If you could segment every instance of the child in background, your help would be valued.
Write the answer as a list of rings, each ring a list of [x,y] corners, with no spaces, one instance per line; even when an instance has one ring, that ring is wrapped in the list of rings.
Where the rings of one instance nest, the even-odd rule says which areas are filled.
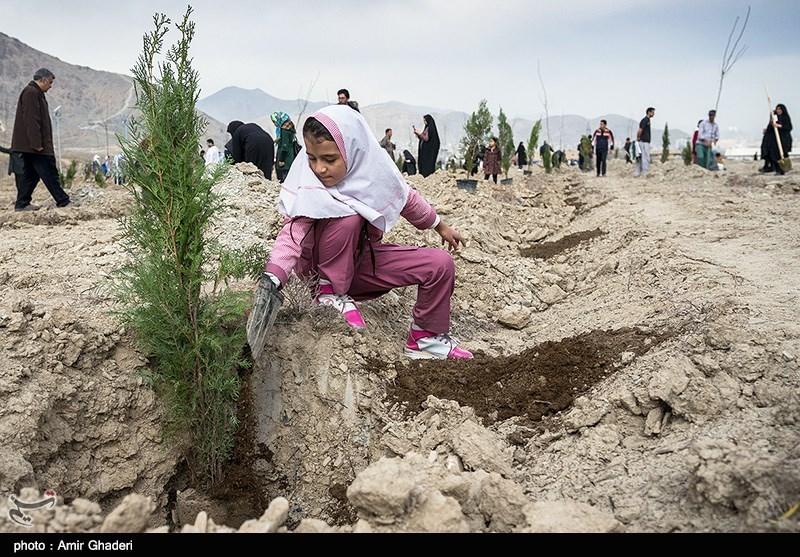
[[[272,112],[271,119],[275,126],[276,158],[275,164],[277,179],[282,183],[285,179],[294,161],[296,153],[298,152],[296,137],[296,132],[294,124],[287,113],[283,112]]]
[[[489,180],[490,175],[496,185],[497,182],[498,175],[500,172],[500,163],[501,155],[497,138],[493,137],[489,140],[488,147],[485,152],[483,160],[483,165],[484,179]]]

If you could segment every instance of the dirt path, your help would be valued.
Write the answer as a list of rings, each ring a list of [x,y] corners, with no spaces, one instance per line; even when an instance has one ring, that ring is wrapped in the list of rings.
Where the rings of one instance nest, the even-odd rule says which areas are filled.
[[[603,531],[748,531],[800,529],[798,519],[778,520],[800,497],[800,314],[796,270],[800,265],[800,181],[792,174],[781,180],[757,175],[749,164],[732,164],[730,173],[715,175],[677,164],[655,165],[650,179],[633,180],[621,161],[611,161],[607,180],[568,168],[549,176],[537,173],[506,188],[482,182],[475,195],[456,190],[448,173],[411,181],[471,242],[457,258],[452,330],[480,356],[468,367],[407,366],[400,354],[416,292],[404,288],[363,306],[369,329],[358,333],[302,298],[309,290],[300,285],[277,321],[269,357],[255,365],[247,391],[255,445],[241,464],[255,472],[263,501],[285,495],[290,528],[309,516],[351,529],[357,515],[379,513],[375,528],[450,528],[435,517],[450,516],[459,528],[498,531],[536,529],[539,507],[564,510],[563,530],[598,528],[582,513],[588,508],[603,520]],[[43,187],[35,195],[47,208],[27,215],[12,212],[12,185],[7,179],[0,194],[0,338],[5,374],[0,376],[0,489],[11,492],[29,485],[54,488],[66,497],[91,497],[107,507],[134,490],[158,501],[151,523],[159,525],[173,494],[180,523],[189,524],[201,509],[225,524],[261,514],[238,501],[213,499],[180,483],[177,451],[160,439],[160,403],[139,378],[146,361],[110,315],[110,298],[98,286],[125,257],[115,219],[130,202],[120,189],[82,186],[73,191],[77,206],[57,211]],[[232,171],[218,189],[231,200],[216,229],[223,244],[240,247],[272,241],[281,223],[274,209],[277,186],[249,172]],[[401,223],[387,241],[436,245],[436,237]],[[364,502],[393,500],[399,479],[411,498],[390,508],[371,508]]]
[[[615,183],[612,191],[620,204],[627,205],[630,212],[640,215],[644,226],[679,241],[681,254],[688,259],[711,266],[739,281],[748,299],[758,311],[749,322],[754,325],[764,325],[766,329],[800,321],[800,306],[796,302],[800,293],[800,281],[797,276],[800,259],[800,229],[796,226],[800,215],[800,199],[797,195],[775,196],[766,192],[733,190],[720,180],[713,181],[708,188],[691,188],[646,184],[643,189],[641,181],[627,180]]]

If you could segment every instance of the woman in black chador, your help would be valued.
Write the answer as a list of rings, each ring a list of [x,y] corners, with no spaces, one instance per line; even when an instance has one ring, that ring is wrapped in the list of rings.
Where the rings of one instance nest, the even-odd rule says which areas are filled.
[[[775,129],[777,129],[780,139],[784,157],[788,157],[792,147],[792,121],[784,104],[778,104],[775,109],[774,113],[776,118],[772,119],[764,131],[761,147],[761,157],[765,162],[764,167],[759,171],[764,172],[776,172],[781,175],[785,173],[777,162],[781,159],[781,155],[776,136]]]
[[[403,150],[403,159],[402,172],[411,175],[417,175],[417,165],[416,161],[413,156],[408,150]]]
[[[435,122],[430,114],[424,116],[425,126],[424,130],[420,132],[414,127],[414,132],[419,139],[418,160],[419,171],[422,176],[426,177],[435,172],[438,155],[440,147],[440,141]]]

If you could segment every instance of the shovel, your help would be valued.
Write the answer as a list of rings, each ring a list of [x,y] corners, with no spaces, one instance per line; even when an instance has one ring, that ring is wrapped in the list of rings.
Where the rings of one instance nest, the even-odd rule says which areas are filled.
[[[269,331],[285,298],[273,281],[264,273],[260,279],[255,294],[254,305],[247,322],[247,338],[254,361],[259,359],[263,351]]]
[[[788,172],[792,167],[790,158],[785,156],[780,136],[779,129],[773,125],[772,127],[774,131],[779,152],[780,157],[778,164],[783,172]],[[767,94],[770,112],[770,118],[773,123],[776,123],[777,118],[773,111],[770,97]]]

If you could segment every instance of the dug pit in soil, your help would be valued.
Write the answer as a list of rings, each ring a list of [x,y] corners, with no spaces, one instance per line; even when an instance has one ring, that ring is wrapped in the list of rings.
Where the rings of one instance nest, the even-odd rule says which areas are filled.
[[[558,341],[548,341],[516,355],[496,358],[477,356],[472,361],[462,362],[449,360],[416,362],[405,366],[398,366],[396,382],[387,389],[388,396],[397,401],[407,403],[407,412],[416,413],[429,395],[444,399],[454,400],[463,406],[469,406],[489,424],[516,416],[526,417],[531,421],[541,420],[543,416],[563,410],[571,405],[574,399],[590,390],[594,385],[613,373],[623,361],[623,352],[640,356],[669,337],[668,333],[655,335],[636,329],[625,328],[612,331],[597,330]]]
[[[556,241],[544,243],[524,248],[520,248],[520,256],[542,259],[548,259],[590,240],[594,238],[603,236],[607,233],[598,228],[593,230],[580,232],[568,235]]]
[[[251,369],[239,369],[242,384],[237,413],[239,424],[235,437],[234,450],[229,461],[223,467],[223,476],[218,484],[210,486],[196,478],[185,465],[175,478],[175,486],[182,491],[189,488],[195,489],[212,508],[199,508],[195,510],[206,510],[214,520],[237,529],[246,520],[261,516],[270,499],[282,494],[288,485],[283,477],[268,490],[255,471],[263,467],[263,463],[271,460],[272,454],[266,446],[256,443],[254,430],[256,421],[250,393],[250,385]],[[214,517],[214,510],[221,513],[221,517]],[[181,517],[192,520],[195,513],[191,512],[189,517]],[[170,498],[174,500],[174,493]]]

